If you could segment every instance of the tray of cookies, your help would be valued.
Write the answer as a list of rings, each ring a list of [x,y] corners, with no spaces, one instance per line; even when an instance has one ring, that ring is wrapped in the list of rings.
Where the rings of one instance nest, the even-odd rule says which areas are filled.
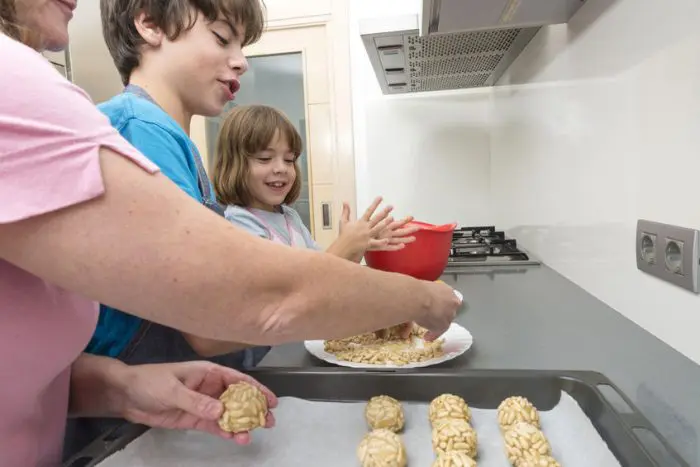
[[[246,387],[227,391],[226,411],[221,422],[222,428],[240,426],[251,429],[252,444],[242,446],[199,432],[178,432],[129,426],[106,436],[66,463],[65,467],[180,466],[325,466],[396,467],[417,466],[450,467],[631,467],[689,466],[616,386],[603,375],[592,372],[500,370],[434,371],[401,370],[392,372],[326,368],[322,369],[259,369],[251,373],[276,393],[281,401],[275,410],[276,426],[269,430],[251,422],[264,415],[265,408]],[[656,439],[652,445],[634,433],[641,429]],[[600,387],[611,389],[617,398],[610,401],[604,394]]]

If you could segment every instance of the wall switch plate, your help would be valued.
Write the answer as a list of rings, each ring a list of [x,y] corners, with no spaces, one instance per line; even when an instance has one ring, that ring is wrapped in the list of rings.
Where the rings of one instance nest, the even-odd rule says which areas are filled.
[[[644,220],[638,220],[636,239],[636,255],[637,269],[689,290],[695,293],[700,293],[699,273],[700,259],[700,232],[694,229],[681,227]]]

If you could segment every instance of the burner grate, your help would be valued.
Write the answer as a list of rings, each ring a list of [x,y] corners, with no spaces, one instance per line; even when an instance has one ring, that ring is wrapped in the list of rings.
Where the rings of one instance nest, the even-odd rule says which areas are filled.
[[[465,261],[485,261],[489,258],[508,261],[526,261],[529,259],[527,254],[519,250],[515,239],[506,238],[505,232],[496,230],[495,226],[473,226],[471,227],[463,227],[455,230],[453,234],[452,247],[450,257],[450,262]]]

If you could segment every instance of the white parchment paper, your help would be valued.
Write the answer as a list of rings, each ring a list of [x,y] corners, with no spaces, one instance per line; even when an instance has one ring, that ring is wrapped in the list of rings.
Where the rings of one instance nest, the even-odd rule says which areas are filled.
[[[368,431],[364,418],[365,403],[314,402],[293,398],[281,398],[279,406],[275,411],[277,427],[267,430],[254,430],[251,445],[242,446],[198,432],[180,432],[152,429],[126,447],[101,463],[100,467],[192,467],[205,465],[213,467],[266,466],[284,467],[291,466],[358,467],[356,449],[361,439]],[[540,411],[542,430],[552,445],[553,454],[563,467],[620,467],[619,463],[575,400],[563,391],[559,404],[550,411]],[[424,403],[402,403],[405,415],[405,428],[401,435],[408,454],[408,466],[429,467],[434,459],[431,443],[431,433],[428,417],[428,405]],[[472,424],[478,435],[478,467],[512,467],[505,457],[502,438],[496,419],[496,410],[472,409]]]

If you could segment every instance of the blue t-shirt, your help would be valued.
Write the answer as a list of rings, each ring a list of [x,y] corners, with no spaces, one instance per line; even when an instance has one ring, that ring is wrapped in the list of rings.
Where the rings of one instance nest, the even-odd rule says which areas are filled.
[[[189,195],[201,203],[203,195],[200,190],[194,153],[195,147],[192,141],[179,125],[160,107],[144,98],[131,93],[122,93],[97,106],[110,119],[112,126],[116,128],[122,136],[159,167],[162,173],[170,179]],[[117,357],[133,338],[141,325],[142,319],[101,304],[97,327],[86,349],[90,353],[113,357]]]

